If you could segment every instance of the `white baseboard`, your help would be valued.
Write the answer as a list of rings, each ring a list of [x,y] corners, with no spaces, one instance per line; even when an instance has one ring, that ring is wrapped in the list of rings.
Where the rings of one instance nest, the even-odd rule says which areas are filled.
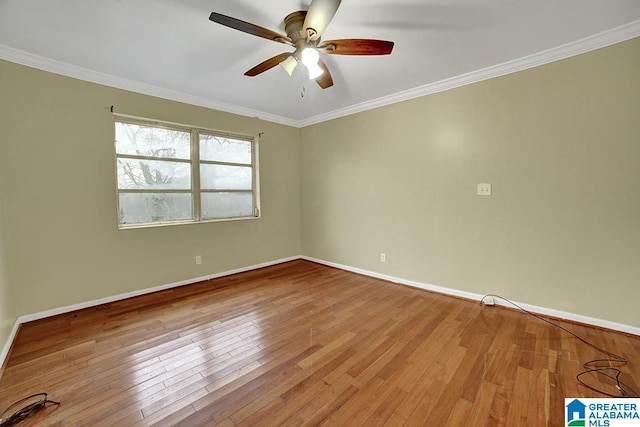
[[[302,258],[299,256],[289,257],[227,271],[180,281],[145,289],[130,292],[108,297],[89,301],[22,316],[18,317],[18,323],[24,323],[78,310],[93,307],[118,301],[155,292],[169,289],[213,279],[258,269],[291,261]]]
[[[4,364],[17,334],[18,328],[19,330],[20,322],[17,318],[10,333],[0,354],[0,375],[1,375]]]
[[[117,295],[66,306],[18,317],[10,334],[0,354],[0,367],[2,367],[9,353],[11,346],[15,339],[19,326],[24,323],[37,320],[82,309],[93,307],[118,301],[159,291],[231,275],[258,269],[302,258],[298,256],[289,257],[227,271],[185,280]]]
[[[295,260],[301,259],[359,274],[434,292],[468,299],[480,301],[484,295],[443,287],[396,277],[306,256],[294,256],[240,268],[154,287],[53,309],[41,312],[21,316],[17,319],[0,355],[0,367],[3,365],[18,331],[20,324],[78,310],[114,302],[133,297],[195,283],[267,267]],[[534,313],[545,315],[618,331],[640,336],[640,328],[600,319],[519,302],[514,302],[523,308]],[[495,304],[509,307],[510,305],[502,300],[496,299]]]
[[[300,258],[313,262],[348,271],[384,280],[439,293],[468,299],[480,301],[485,295],[453,289],[405,279],[387,275],[350,266],[335,263],[311,257],[303,256]],[[593,326],[609,329],[640,336],[640,328],[632,326],[600,319],[543,307],[513,301],[518,305],[528,311],[538,314],[545,315],[557,318],[581,323]],[[496,298],[495,303],[502,306],[514,308],[513,306],[506,302]]]

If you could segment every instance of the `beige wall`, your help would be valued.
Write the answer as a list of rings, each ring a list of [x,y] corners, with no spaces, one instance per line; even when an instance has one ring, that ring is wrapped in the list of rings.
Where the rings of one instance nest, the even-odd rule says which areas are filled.
[[[304,128],[303,130],[92,84],[0,61],[0,117],[3,135],[0,141],[0,226],[0,303],[0,347],[4,344],[15,317],[301,254],[403,278],[476,293],[498,292],[518,301],[636,326],[635,302],[640,296],[640,166],[640,39],[527,71]],[[249,134],[264,132],[260,148],[263,219],[119,231],[117,227],[111,104],[117,112]],[[479,182],[492,182],[495,195],[483,198],[474,195]],[[194,255],[203,255],[203,266],[194,266]],[[387,252],[387,264],[379,263],[379,252]]]
[[[303,253],[308,256],[417,281],[480,294],[495,292],[517,301],[640,327],[637,309],[640,291],[640,38],[617,45],[526,71],[304,128],[301,137]],[[482,182],[493,184],[493,197],[476,197],[476,185]],[[380,252],[387,252],[387,264],[379,263]]]
[[[17,313],[15,309],[12,290],[9,284],[8,273],[8,254],[6,242],[4,206],[5,204],[3,196],[2,183],[2,174],[0,169],[0,354],[1,354],[7,342],[12,329],[17,317]],[[2,361],[0,358],[0,372],[2,367]]]
[[[9,278],[19,316],[188,279],[301,254],[299,180],[299,129],[101,86],[0,61],[0,117],[2,121],[0,169],[4,178],[5,212],[10,263]],[[113,135],[113,119],[109,109],[113,104],[116,112],[253,135],[264,132],[260,145],[260,165],[263,218],[259,219],[118,231],[117,227]],[[202,266],[194,264],[194,255],[202,255]]]

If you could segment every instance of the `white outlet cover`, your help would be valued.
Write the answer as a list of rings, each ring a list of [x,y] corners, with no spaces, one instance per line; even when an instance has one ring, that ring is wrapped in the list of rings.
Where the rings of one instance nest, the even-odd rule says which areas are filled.
[[[492,187],[490,183],[479,183],[477,187],[477,195],[482,196],[488,196],[492,194]]]

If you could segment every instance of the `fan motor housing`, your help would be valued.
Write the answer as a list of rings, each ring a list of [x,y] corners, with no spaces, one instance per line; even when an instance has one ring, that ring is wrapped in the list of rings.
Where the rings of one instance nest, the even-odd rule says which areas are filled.
[[[284,21],[285,23],[285,31],[287,35],[296,46],[300,40],[306,41],[306,34],[303,34],[303,26],[306,15],[306,11],[297,11],[291,13],[285,17]]]

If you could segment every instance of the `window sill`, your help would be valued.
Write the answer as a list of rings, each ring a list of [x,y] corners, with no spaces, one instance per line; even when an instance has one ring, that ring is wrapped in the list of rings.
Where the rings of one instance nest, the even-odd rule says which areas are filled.
[[[261,215],[257,216],[237,217],[229,218],[211,219],[196,221],[191,220],[179,221],[172,221],[158,222],[146,223],[124,224],[118,224],[118,230],[124,230],[150,228],[173,226],[187,225],[211,223],[229,222],[238,221],[249,220],[253,220],[260,219]]]

